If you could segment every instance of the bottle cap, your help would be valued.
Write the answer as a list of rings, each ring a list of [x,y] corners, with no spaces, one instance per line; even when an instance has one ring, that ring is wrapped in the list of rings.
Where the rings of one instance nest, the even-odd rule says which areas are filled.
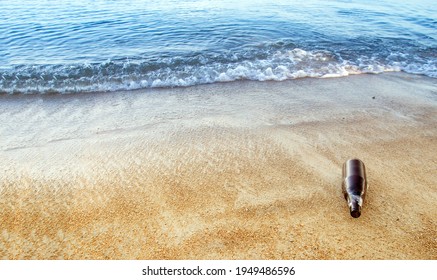
[[[350,206],[350,213],[353,218],[357,218],[360,217],[361,213],[361,206],[358,205],[358,203],[352,203]]]

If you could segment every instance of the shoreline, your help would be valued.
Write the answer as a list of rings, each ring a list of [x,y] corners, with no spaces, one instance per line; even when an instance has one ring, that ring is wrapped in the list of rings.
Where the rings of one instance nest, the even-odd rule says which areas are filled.
[[[437,229],[435,202],[437,198],[436,163],[437,79],[401,73],[386,73],[377,75],[360,75],[331,79],[300,79],[281,82],[258,82],[244,81],[169,89],[151,89],[128,92],[39,96],[0,96],[0,136],[0,179],[0,218],[2,222],[0,241],[0,257],[8,259],[338,259],[437,259]],[[369,189],[360,219],[351,218],[341,192],[341,166],[346,159],[358,156],[366,164]]]

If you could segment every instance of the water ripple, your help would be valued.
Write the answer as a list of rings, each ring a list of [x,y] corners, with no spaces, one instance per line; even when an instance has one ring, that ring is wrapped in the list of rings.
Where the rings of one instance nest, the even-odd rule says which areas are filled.
[[[125,89],[152,86],[175,86],[240,79],[277,80],[306,76],[332,76],[363,72],[375,72],[401,70],[436,77],[437,19],[437,5],[430,0],[412,1],[379,0],[368,4],[358,0],[346,1],[319,1],[313,0],[296,3],[288,1],[246,0],[237,1],[225,0],[215,1],[199,0],[195,1],[157,0],[148,1],[132,0],[107,1],[103,0],[69,0],[65,1],[45,0],[25,0],[21,1],[1,1],[0,20],[0,92],[59,92]],[[294,63],[299,49],[306,53],[305,63]],[[326,61],[316,60],[318,54],[326,55]]]

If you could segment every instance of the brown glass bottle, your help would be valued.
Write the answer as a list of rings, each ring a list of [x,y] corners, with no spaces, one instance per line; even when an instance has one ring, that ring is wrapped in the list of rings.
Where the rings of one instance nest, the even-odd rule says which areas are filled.
[[[362,206],[367,192],[367,184],[365,168],[364,164],[361,160],[357,159],[349,159],[344,163],[343,168],[343,177],[342,188],[343,194],[347,202],[350,209],[350,213],[352,217],[356,218],[360,217],[361,213]]]

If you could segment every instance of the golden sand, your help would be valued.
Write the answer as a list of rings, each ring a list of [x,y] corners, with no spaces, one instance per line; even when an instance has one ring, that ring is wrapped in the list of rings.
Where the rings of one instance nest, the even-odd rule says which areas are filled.
[[[241,82],[172,89],[60,96],[0,96],[0,258],[8,259],[437,259],[437,83],[435,79],[398,73],[378,75],[362,75],[336,79],[305,79],[282,82]],[[369,187],[361,218],[351,218],[341,191],[341,164],[350,157],[358,157],[366,164]]]

